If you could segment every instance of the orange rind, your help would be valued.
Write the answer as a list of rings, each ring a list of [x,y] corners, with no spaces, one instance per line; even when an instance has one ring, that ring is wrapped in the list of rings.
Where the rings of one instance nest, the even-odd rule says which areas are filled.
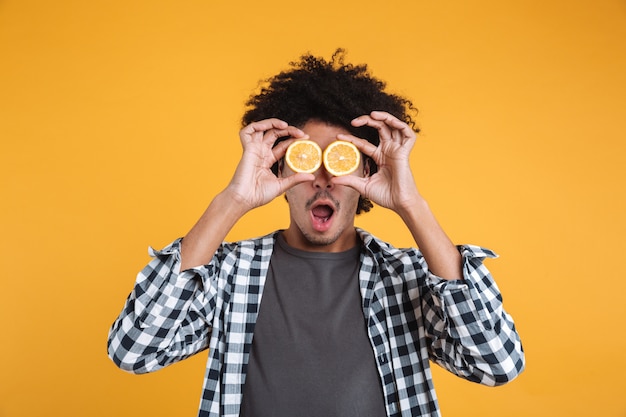
[[[359,167],[361,155],[360,152],[355,145],[350,142],[337,140],[328,145],[323,154],[323,162],[326,169],[329,173],[335,176],[339,176],[351,174],[353,172]]]
[[[312,173],[319,169],[322,163],[322,150],[316,142],[305,139],[294,141],[287,149],[285,156],[285,161],[291,170],[295,172]]]

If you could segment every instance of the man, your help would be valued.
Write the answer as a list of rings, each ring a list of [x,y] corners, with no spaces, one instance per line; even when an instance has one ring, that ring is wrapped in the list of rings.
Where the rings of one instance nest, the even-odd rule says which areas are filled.
[[[329,61],[306,54],[288,70],[268,80],[261,92],[250,99],[240,135],[244,153],[229,185],[215,197],[187,235],[160,251],[153,251],[154,258],[140,274],[120,316],[112,326],[108,344],[109,355],[120,368],[135,373],[151,372],[208,348],[209,354],[199,416],[439,416],[439,410],[429,367],[431,361],[468,380],[492,386],[503,384],[515,378],[524,368],[524,354],[511,317],[503,310],[499,290],[481,260],[496,255],[476,246],[453,246],[416,187],[408,160],[418,132],[410,113],[416,112],[409,100],[384,92],[385,84],[370,75],[366,66],[345,65],[341,49]],[[306,137],[324,149],[337,139],[353,143],[363,155],[360,167],[351,174],[335,178],[322,166],[315,173],[294,173],[283,159],[289,144]],[[288,228],[260,238],[232,243],[222,243],[230,229],[247,212],[283,194],[287,198],[290,215]],[[397,249],[354,226],[355,214],[371,209],[373,203],[397,212],[420,248]]]

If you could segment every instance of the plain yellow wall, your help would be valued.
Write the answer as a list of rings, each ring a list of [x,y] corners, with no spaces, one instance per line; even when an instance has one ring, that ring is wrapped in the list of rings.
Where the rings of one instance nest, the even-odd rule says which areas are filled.
[[[107,331],[132,286],[136,272],[147,262],[147,245],[159,247],[186,232],[210,200],[227,183],[240,155],[237,131],[243,103],[259,82],[307,51],[328,57],[337,46],[347,48],[349,61],[369,63],[374,74],[388,81],[391,91],[410,96],[420,110],[422,134],[411,160],[418,184],[455,242],[487,245],[502,256],[489,263],[522,336],[527,354],[527,371],[511,385],[494,389],[474,385],[437,370],[435,375],[443,416],[626,416],[625,241],[626,4],[623,0],[577,1],[348,1],[136,1],[4,0],[0,2],[0,211],[1,335],[0,416],[195,416],[201,388],[206,353],[151,375],[135,376],[118,371],[105,355]],[[281,199],[247,216],[231,231],[230,240],[254,236],[285,226],[286,204]],[[358,224],[399,246],[412,245],[410,236],[395,215],[378,208],[358,219]]]

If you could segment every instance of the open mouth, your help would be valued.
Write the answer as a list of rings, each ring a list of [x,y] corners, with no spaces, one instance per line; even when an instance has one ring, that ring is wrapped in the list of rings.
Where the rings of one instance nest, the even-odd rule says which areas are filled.
[[[310,212],[311,214],[313,227],[316,231],[321,232],[327,231],[330,227],[335,210],[331,205],[320,202],[317,204],[312,206]]]
[[[328,221],[332,216],[335,210],[331,206],[323,204],[313,207],[311,210],[313,217],[318,221],[323,223]]]

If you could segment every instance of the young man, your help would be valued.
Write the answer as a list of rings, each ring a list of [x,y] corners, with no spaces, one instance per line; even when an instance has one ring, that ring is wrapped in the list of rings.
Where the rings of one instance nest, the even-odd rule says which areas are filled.
[[[503,310],[499,290],[481,260],[495,254],[476,246],[453,246],[416,187],[408,159],[418,131],[410,114],[416,112],[409,100],[384,92],[386,85],[369,74],[366,66],[344,65],[342,50],[329,61],[308,55],[270,80],[260,93],[250,99],[240,135],[244,153],[229,185],[213,199],[203,215],[185,237],[154,253],[154,259],[140,274],[120,316],[111,327],[108,344],[109,357],[122,369],[137,373],[151,372],[208,348],[209,354],[199,416],[439,416],[439,410],[429,367],[431,361],[468,380],[492,386],[505,383],[516,377],[524,368],[524,354],[511,317]],[[307,137],[324,149],[335,140],[351,141],[363,154],[361,166],[353,174],[333,178],[322,165],[315,173],[295,173],[282,161],[289,144]],[[260,238],[223,244],[229,230],[246,212],[267,203],[284,193],[290,209],[289,227]],[[373,203],[397,212],[420,248],[397,249],[354,226],[355,214],[371,209]]]

